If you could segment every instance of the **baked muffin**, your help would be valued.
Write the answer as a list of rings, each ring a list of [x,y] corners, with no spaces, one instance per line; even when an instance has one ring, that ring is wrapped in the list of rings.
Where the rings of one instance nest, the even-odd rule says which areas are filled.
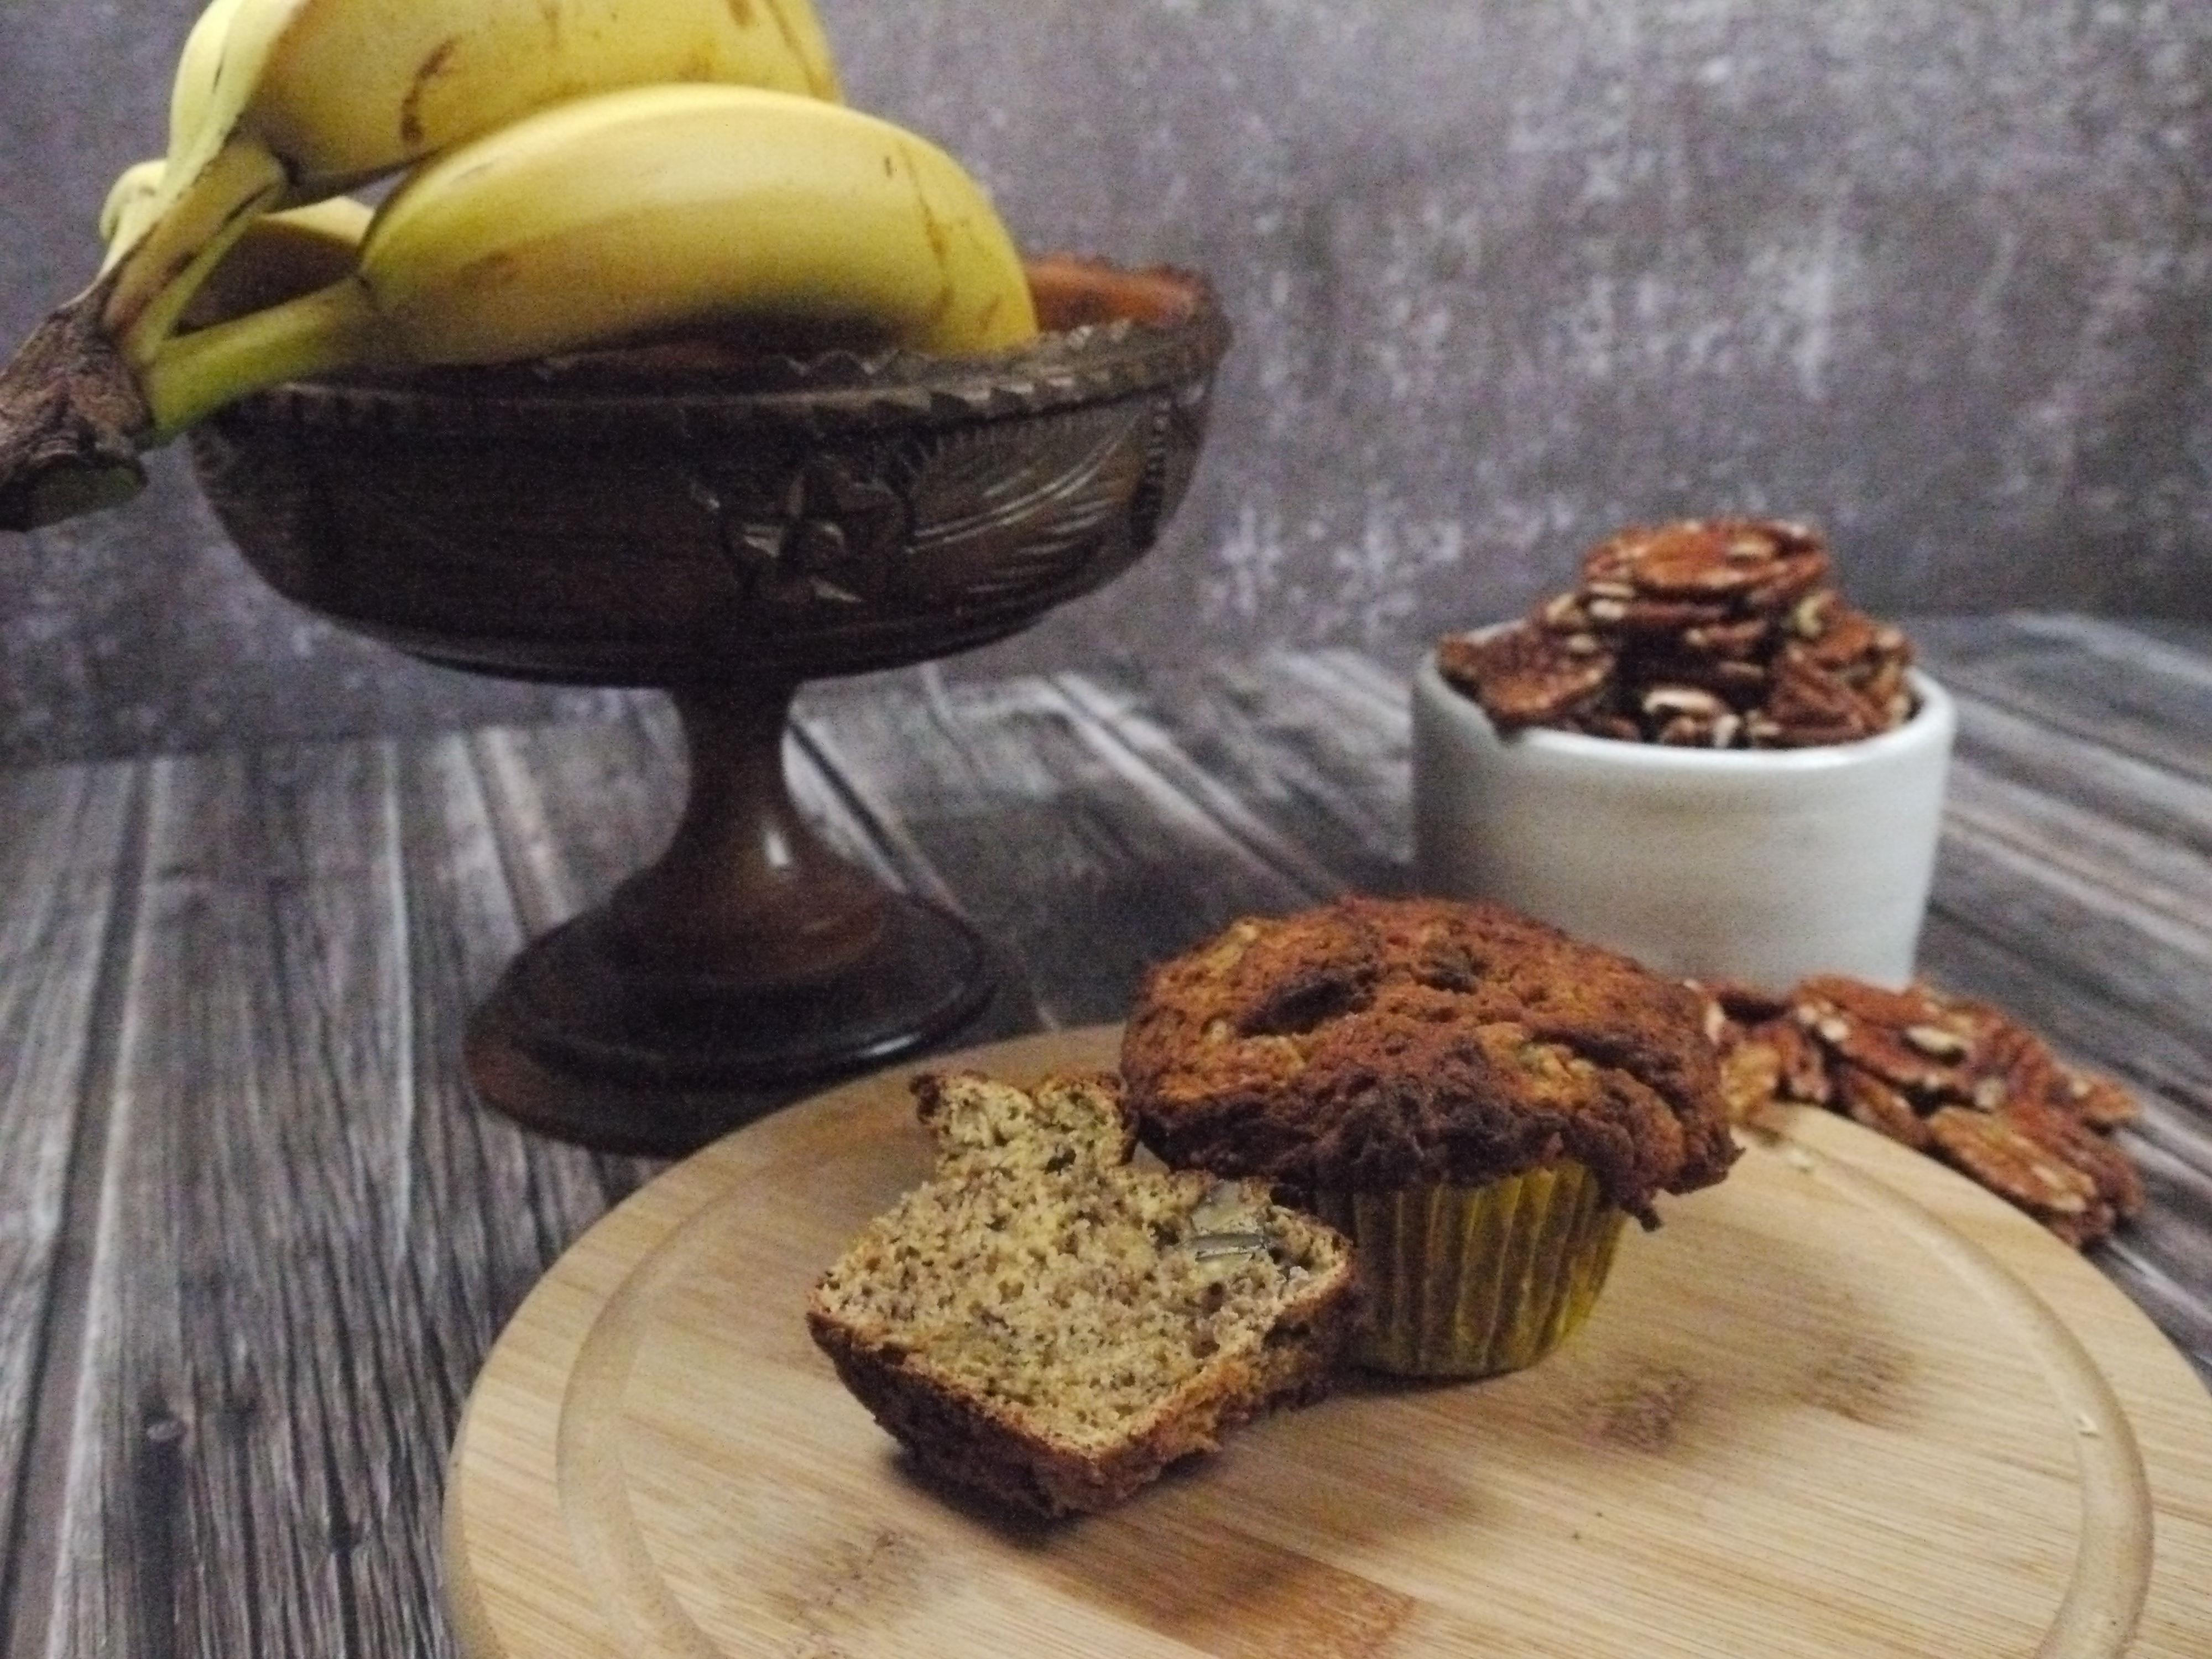
[[[1308,1215],[1273,1204],[1265,1185],[1129,1165],[1134,1134],[1113,1078],[1053,1078],[1025,1091],[969,1073],[917,1079],[918,1114],[938,1143],[933,1176],[870,1224],[813,1289],[809,1328],[848,1388],[920,1462],[945,1479],[1047,1516],[1105,1509],[1254,1415],[1324,1393],[1352,1323],[1356,1285],[1347,1240]]]
[[[1626,1216],[1656,1226],[1655,1197],[1717,1182],[1736,1157],[1698,995],[1625,957],[1495,905],[1352,897],[1288,918],[1250,918],[1149,974],[1127,1028],[1121,1062],[1144,1143],[1172,1166],[1274,1182],[1353,1237],[1370,1314],[1354,1354],[1370,1366],[1406,1374],[1474,1376],[1520,1368],[1552,1349],[1586,1316],[1603,1283]]]

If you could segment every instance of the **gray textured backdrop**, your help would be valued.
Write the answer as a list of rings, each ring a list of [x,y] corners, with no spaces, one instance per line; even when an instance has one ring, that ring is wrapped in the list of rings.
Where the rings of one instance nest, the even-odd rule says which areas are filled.
[[[1559,584],[1579,548],[1625,521],[1741,508],[1812,516],[1832,532],[1852,593],[1885,611],[2048,605],[2212,616],[2212,5],[2193,0],[819,0],[855,100],[943,141],[991,184],[1019,240],[1206,269],[1240,325],[1206,468],[1164,544],[1129,577],[970,664],[985,670],[1278,641],[1360,643],[1401,657],[1442,629],[1508,613]],[[171,454],[147,498],[115,514],[0,543],[0,762],[546,713],[589,700],[435,672],[320,626],[262,591],[229,552]],[[11,343],[89,274],[94,210],[113,172],[156,146],[169,61],[190,18],[180,0],[0,0],[0,333]]]

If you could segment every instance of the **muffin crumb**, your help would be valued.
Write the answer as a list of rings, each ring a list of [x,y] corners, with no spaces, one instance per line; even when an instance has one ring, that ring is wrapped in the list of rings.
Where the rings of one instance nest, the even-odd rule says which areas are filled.
[[[918,1113],[939,1144],[933,1176],[870,1224],[817,1284],[808,1310],[809,1328],[848,1387],[922,1464],[947,1479],[1047,1516],[1107,1508],[1157,1477],[1172,1461],[1216,1447],[1221,1433],[1264,1410],[1319,1396],[1355,1312],[1350,1245],[1322,1223],[1274,1205],[1262,1185],[1132,1168],[1133,1129],[1115,1079],[1053,1078],[1028,1091],[963,1073],[916,1079]]]

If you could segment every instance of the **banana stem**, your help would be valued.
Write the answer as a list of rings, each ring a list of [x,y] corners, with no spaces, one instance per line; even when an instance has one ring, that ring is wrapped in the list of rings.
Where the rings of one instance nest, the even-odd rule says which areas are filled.
[[[258,199],[257,204],[236,213],[199,250],[179,276],[155,296],[123,336],[121,349],[127,362],[145,363],[174,332],[187,306],[204,285],[210,274],[273,204],[276,194],[273,191]]]
[[[144,233],[112,266],[115,277],[102,320],[128,362],[145,363],[167,337],[208,272],[256,217],[270,207],[288,185],[287,172],[276,156],[258,142],[234,137],[179,183],[166,173]]]
[[[162,344],[138,377],[153,418],[151,444],[164,442],[230,401],[268,386],[356,363],[374,355],[380,320],[369,289],[355,275],[307,295],[197,331],[174,336]]]
[[[43,321],[0,372],[0,530],[27,530],[126,499],[144,483],[137,456],[150,419],[137,380],[100,325],[110,280],[104,276]]]

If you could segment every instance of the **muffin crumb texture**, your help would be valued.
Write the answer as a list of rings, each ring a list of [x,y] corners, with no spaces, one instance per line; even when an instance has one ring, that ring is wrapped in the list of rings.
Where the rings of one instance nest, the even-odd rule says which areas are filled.
[[[1290,1185],[1384,1192],[1437,1182],[1468,1187],[1570,1159],[1586,1166],[1609,1202],[1655,1226],[1654,1195],[1685,1192],[1720,1181],[1735,1157],[1699,995],[1622,957],[1497,906],[1436,900],[1353,897],[1286,918],[1249,918],[1149,975],[1125,1034],[1122,1065],[1145,1141],[1170,1165]]]
[[[1318,1397],[1350,1327],[1354,1285],[1349,1244],[1325,1224],[1271,1203],[1264,1186],[1132,1167],[1133,1129],[1114,1079],[1062,1077],[1026,1091],[969,1073],[917,1079],[919,1114],[938,1141],[933,1176],[870,1224],[817,1285],[808,1310],[809,1328],[850,1389],[920,1462],[944,1478],[1046,1516],[1109,1507],[1185,1456],[1214,1449],[1224,1431],[1272,1407]]]

